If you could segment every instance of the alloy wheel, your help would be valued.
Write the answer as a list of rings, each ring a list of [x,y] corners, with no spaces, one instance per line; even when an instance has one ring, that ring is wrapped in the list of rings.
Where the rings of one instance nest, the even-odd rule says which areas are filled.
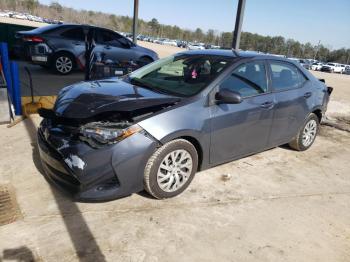
[[[309,121],[308,121],[304,128],[302,136],[302,142],[303,146],[308,147],[314,140],[316,136],[317,130],[317,124],[316,120],[312,119]]]
[[[57,71],[63,74],[67,74],[68,73],[72,70],[73,66],[73,62],[72,61],[69,57],[65,56],[61,56],[56,59],[56,67]]]

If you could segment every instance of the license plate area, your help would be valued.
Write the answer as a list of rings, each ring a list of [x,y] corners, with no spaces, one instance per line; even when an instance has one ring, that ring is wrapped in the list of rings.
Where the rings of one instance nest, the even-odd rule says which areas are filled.
[[[32,56],[32,61],[37,62],[47,62],[47,56]]]

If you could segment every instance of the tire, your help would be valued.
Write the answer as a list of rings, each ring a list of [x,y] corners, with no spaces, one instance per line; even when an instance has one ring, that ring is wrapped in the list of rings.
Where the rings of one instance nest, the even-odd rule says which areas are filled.
[[[161,147],[151,156],[146,165],[144,173],[144,187],[147,192],[155,198],[160,199],[175,197],[184,191],[190,184],[197,170],[198,164],[198,155],[194,146],[186,140],[182,139],[177,139],[167,143]]]
[[[299,130],[297,135],[289,144],[290,147],[298,151],[304,151],[310,148],[314,142],[318,133],[319,129],[319,120],[317,116],[313,113],[311,113],[306,120],[304,124],[300,130]]]
[[[71,73],[75,67],[75,63],[74,56],[70,54],[66,53],[59,53],[54,56],[54,57],[52,66],[56,73],[63,75],[67,75]]]

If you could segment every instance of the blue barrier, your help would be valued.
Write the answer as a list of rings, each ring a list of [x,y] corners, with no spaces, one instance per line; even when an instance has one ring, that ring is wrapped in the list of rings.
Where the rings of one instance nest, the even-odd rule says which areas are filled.
[[[22,114],[21,101],[21,92],[20,88],[19,71],[18,64],[15,62],[11,61],[10,64],[12,80],[12,87],[13,99],[12,101],[14,105],[16,115],[20,115]]]
[[[8,91],[11,97],[11,99],[13,99],[12,88],[12,81],[10,69],[10,64],[9,60],[7,43],[1,42],[0,43],[0,49],[1,61],[4,73],[6,80]]]
[[[19,72],[18,65],[14,62],[10,62],[8,54],[8,48],[7,43],[1,42],[0,43],[0,49],[1,61],[4,73],[5,79],[6,79],[8,92],[15,109],[15,114],[17,115],[21,115],[21,102],[20,89]]]

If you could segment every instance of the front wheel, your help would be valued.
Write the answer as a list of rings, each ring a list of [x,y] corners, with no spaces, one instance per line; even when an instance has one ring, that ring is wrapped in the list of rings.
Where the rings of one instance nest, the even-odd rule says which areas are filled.
[[[311,146],[314,142],[318,133],[319,129],[319,121],[317,116],[313,113],[308,116],[308,117],[305,123],[301,129],[299,131],[297,135],[289,144],[290,147],[298,151],[304,151],[310,148]]]
[[[147,192],[155,198],[160,199],[175,197],[184,191],[188,187],[192,180],[197,169],[198,163],[198,156],[195,148],[189,141],[182,139],[177,139],[167,143],[158,149],[150,158],[145,168],[144,177],[144,185]]]

